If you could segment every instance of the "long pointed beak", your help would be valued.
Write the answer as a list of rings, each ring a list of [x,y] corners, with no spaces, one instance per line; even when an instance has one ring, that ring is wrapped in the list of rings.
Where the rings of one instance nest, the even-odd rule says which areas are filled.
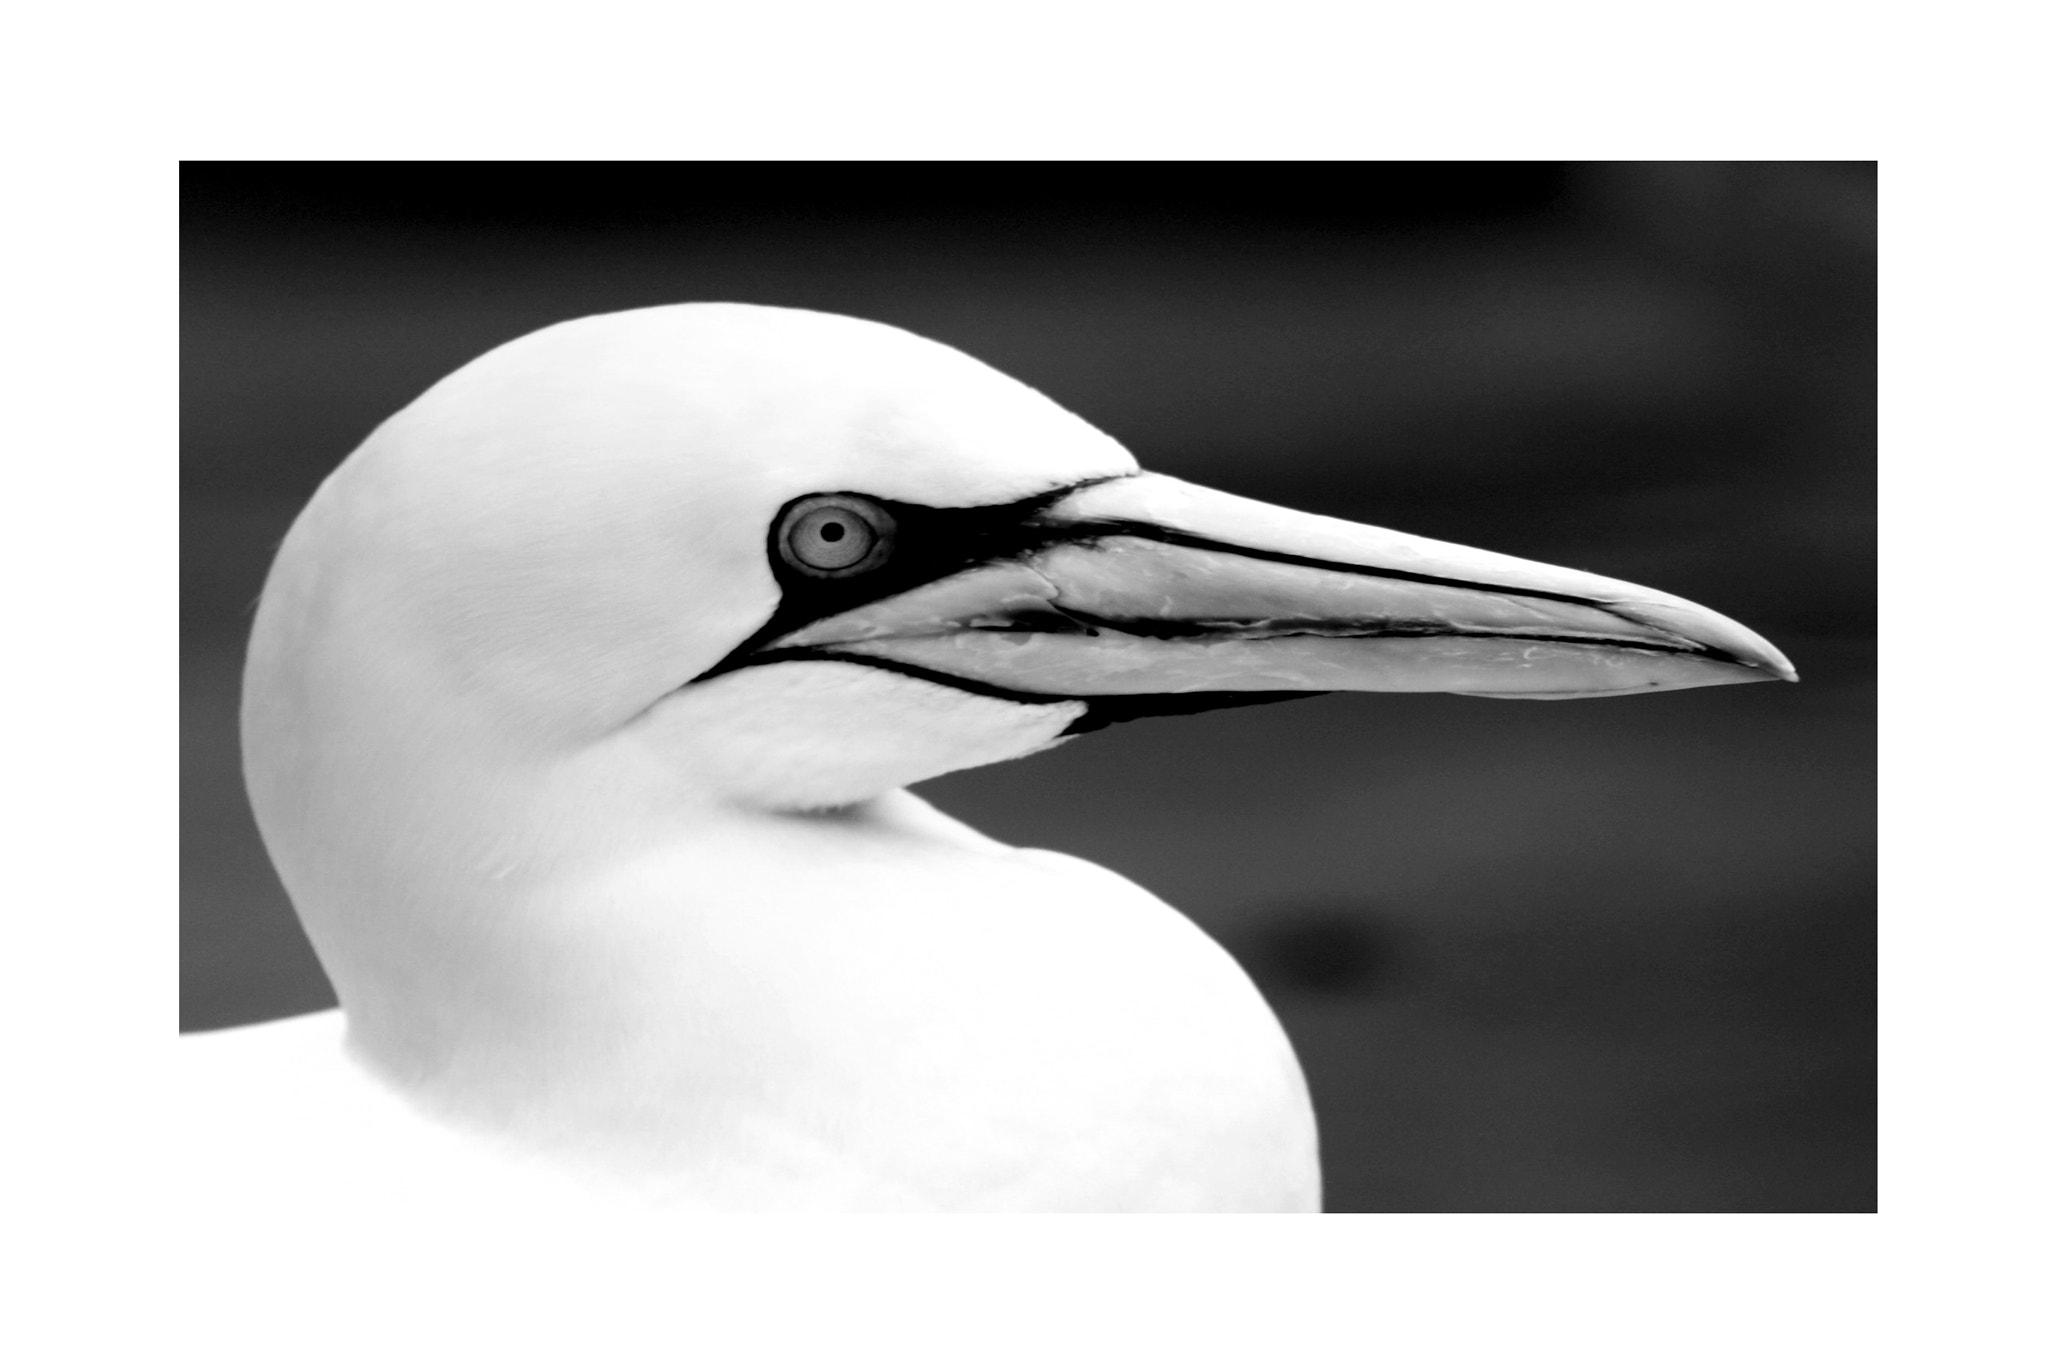
[[[1679,598],[1609,578],[1272,506],[1157,475],[1139,475],[1082,487],[1036,514],[1030,549],[812,624],[773,642],[772,648],[869,660],[1021,694],[1069,697],[1230,691],[1438,691],[1502,697],[1576,697],[1796,678],[1790,662],[1764,639],[1730,619]]]

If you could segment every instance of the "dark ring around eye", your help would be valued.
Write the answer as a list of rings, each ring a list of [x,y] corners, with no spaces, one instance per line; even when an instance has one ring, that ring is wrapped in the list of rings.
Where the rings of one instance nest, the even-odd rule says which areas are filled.
[[[869,571],[887,561],[892,550],[896,523],[887,510],[871,500],[854,494],[819,494],[801,500],[790,507],[780,522],[776,539],[778,551],[785,564],[808,576],[826,578],[848,577]]]

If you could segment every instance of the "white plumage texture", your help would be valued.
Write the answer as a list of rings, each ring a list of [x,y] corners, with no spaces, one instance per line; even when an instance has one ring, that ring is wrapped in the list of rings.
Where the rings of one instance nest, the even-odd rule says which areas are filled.
[[[1732,621],[1648,589],[1247,502],[1143,474],[1123,447],[1035,392],[946,347],[853,318],[737,305],[680,305],[567,323],[502,347],[459,371],[384,425],[323,485],[277,556],[252,637],[243,708],[248,783],[263,836],[347,1014],[346,1056],[327,1022],[257,1026],[186,1043],[193,1145],[225,1191],[287,1150],[348,1188],[449,1207],[451,1161],[464,1188],[692,1210],[809,1209],[1315,1211],[1315,1120],[1281,1027],[1237,965],[1181,915],[1122,877],[1063,855],[996,844],[899,789],[908,783],[1057,744],[1108,697],[1349,687],[1580,695],[1791,676],[1782,655]],[[818,588],[776,551],[778,517],[816,493],[908,508],[892,573],[915,556],[917,526],[1012,525],[948,569],[775,625]]]

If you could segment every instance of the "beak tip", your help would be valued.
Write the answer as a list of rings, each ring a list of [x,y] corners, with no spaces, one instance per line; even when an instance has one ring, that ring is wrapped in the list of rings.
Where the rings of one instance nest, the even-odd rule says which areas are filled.
[[[1748,681],[1798,681],[1798,673],[1789,658],[1761,635],[1726,616],[1683,599],[1661,596],[1654,598],[1634,598],[1610,607],[1626,619],[1636,621],[1717,652],[1721,659],[1746,671]]]
[[[1759,638],[1758,643],[1763,647],[1754,653],[1752,666],[1767,676],[1761,679],[1794,683],[1799,682],[1799,674],[1789,659],[1781,652]]]
[[[1778,682],[1795,683],[1799,681],[1799,674],[1788,659],[1774,649],[1744,651],[1729,661],[1739,667],[1743,676],[1729,680],[1744,682]]]

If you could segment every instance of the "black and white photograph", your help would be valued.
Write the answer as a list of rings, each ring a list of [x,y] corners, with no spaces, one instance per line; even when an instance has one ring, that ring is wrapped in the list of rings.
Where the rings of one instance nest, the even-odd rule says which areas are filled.
[[[1874,1214],[1877,1210],[1877,164],[1847,161],[731,164],[188,161],[180,171],[180,1084],[191,1196],[204,1207],[397,1208],[426,1228],[487,1208],[623,1208],[674,1220],[742,1213]]]
[[[10,1295],[0,1355],[25,1362],[1076,1365],[1744,1365],[2037,1360],[2042,1101],[2035,626],[2043,266],[2033,37],[2016,6],[1562,5],[754,2],[201,4],[26,10],[12,30],[8,394],[10,829],[6,951]]]

